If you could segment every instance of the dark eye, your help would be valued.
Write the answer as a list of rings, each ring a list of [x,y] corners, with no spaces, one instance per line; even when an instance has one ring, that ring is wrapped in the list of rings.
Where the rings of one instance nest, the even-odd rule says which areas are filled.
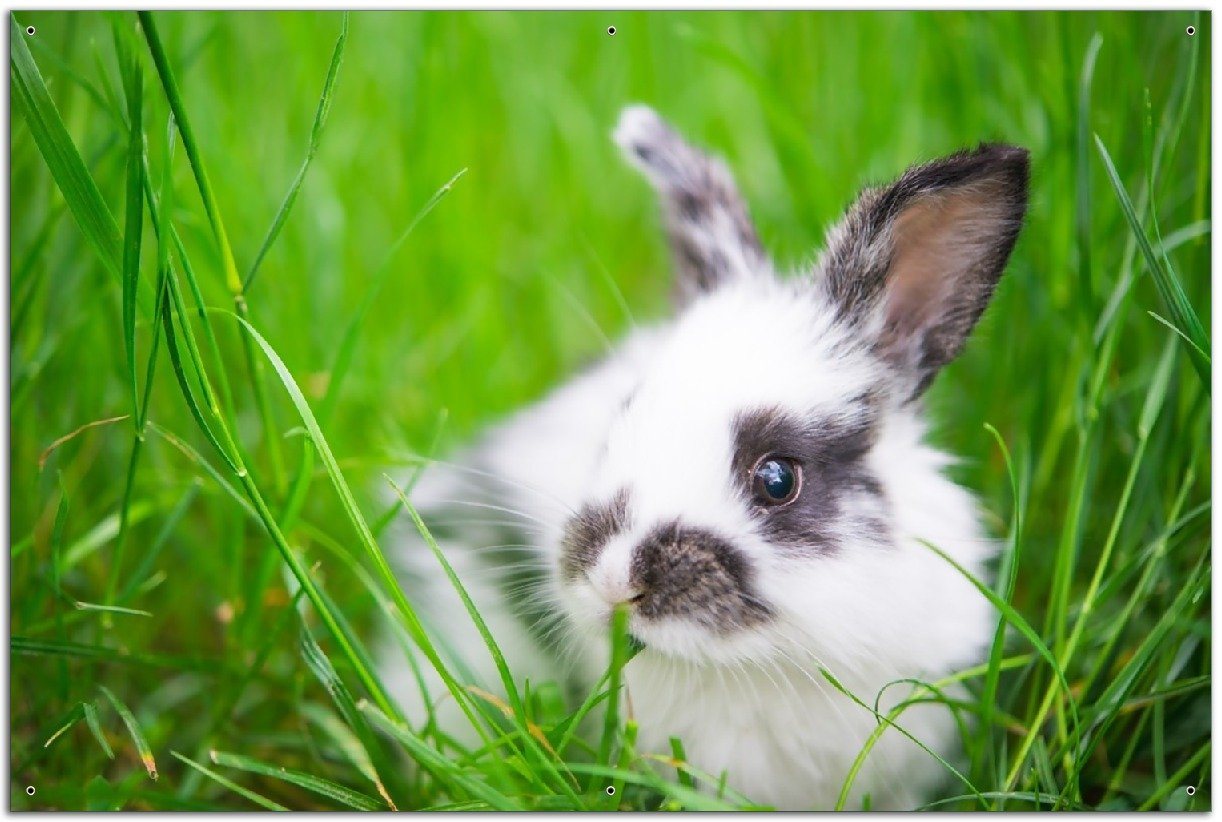
[[[765,457],[758,462],[753,471],[752,484],[756,499],[766,505],[782,505],[792,501],[799,493],[801,481],[800,468],[791,460],[780,457]]]

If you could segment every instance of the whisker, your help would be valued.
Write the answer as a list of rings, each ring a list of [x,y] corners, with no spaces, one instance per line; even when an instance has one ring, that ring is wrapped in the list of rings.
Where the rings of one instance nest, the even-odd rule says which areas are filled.
[[[497,472],[489,471],[467,464],[433,458],[423,457],[422,455],[412,454],[413,458],[424,464],[425,468],[430,464],[436,464],[454,470],[464,472],[499,481],[503,483],[534,494],[539,494],[571,515],[577,513],[559,497],[546,489]]]

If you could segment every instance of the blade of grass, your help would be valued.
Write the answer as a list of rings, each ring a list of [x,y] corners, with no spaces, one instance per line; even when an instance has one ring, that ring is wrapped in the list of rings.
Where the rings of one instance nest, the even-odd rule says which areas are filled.
[[[884,686],[876,696],[875,705],[870,706],[848,690],[826,669],[821,669],[822,675],[838,690],[860,706],[870,711],[877,718],[877,725],[851,764],[841,785],[834,808],[838,811],[845,810],[852,787],[866,760],[885,731],[891,727],[910,739],[936,759],[970,789],[976,797],[982,796],[969,778],[962,774],[941,757],[921,743],[895,722],[909,706],[929,701],[929,695],[936,697],[935,701],[950,705],[940,689],[960,680],[965,674],[946,678],[938,683],[930,683],[912,679],[897,680]],[[885,688],[900,682],[907,682],[916,686],[911,695],[889,710],[885,716],[877,709]],[[959,719],[957,712],[953,711],[957,723]]]
[[[340,742],[353,763],[373,784],[375,788],[392,810],[397,810],[373,761],[375,756],[380,759],[380,749],[364,716],[357,710],[355,702],[330,661],[303,624],[300,642],[302,654],[309,667],[333,701],[347,725],[349,740],[340,738],[344,735],[329,725],[327,719],[315,718]]]
[[[378,547],[309,405],[296,382],[279,356],[266,340],[248,321],[228,311],[236,319],[262,350],[272,365],[299,414],[320,457],[348,518],[372,562],[386,591],[390,594],[404,625],[442,677],[455,700],[484,741],[488,741],[485,730],[475,717],[471,701],[454,679],[440,658],[414,610],[398,585],[384,555]],[[384,696],[378,707],[390,715],[394,713]],[[268,511],[264,516],[270,528],[280,532]]]
[[[936,546],[921,539],[922,544],[937,554],[953,567],[984,595],[1027,640],[1041,657],[1048,663],[1054,674],[1072,714],[1076,739],[1080,733],[1078,713],[1075,699],[1062,669],[1051,651],[1030,624],[1008,603],[1003,600],[954,559]],[[1006,789],[1010,790],[1035,736],[1040,730],[1039,724],[1035,723],[1031,731],[1025,739],[1012,771],[1006,781]],[[1050,687],[1048,694],[1056,693]]]
[[[164,91],[178,128],[222,261],[225,282],[234,300],[235,309],[239,317],[249,318],[249,307],[243,294],[242,283],[212,188],[178,87],[151,13],[141,10],[137,15]],[[243,347],[257,406],[259,411],[272,471],[273,486],[281,493],[285,490],[285,475],[273,412],[267,398],[260,361],[256,360],[247,338],[243,336]]]
[[[224,787],[244,797],[254,804],[271,811],[288,811],[289,809],[233,782],[225,777],[201,765],[177,752],[172,750],[171,755],[179,761],[203,774]]]
[[[1079,289],[1083,298],[1078,302],[1084,309],[1089,310],[1094,292],[1091,267],[1091,218],[1089,144],[1090,130],[1089,125],[1091,101],[1091,89],[1095,64],[1102,44],[1102,36],[1096,31],[1088,45],[1079,84],[1077,123],[1076,189],[1077,193],[1077,245],[1079,272]]]
[[[335,360],[332,366],[326,392],[320,406],[319,415],[324,424],[330,420],[339,396],[342,383],[350,368],[359,331],[365,327],[368,312],[375,302],[391,272],[394,257],[416,228],[451,190],[455,184],[468,170],[464,168],[456,173],[440,188],[430,198],[416,214],[385,255],[381,264],[375,273],[360,305],[347,326],[338,348]]]
[[[240,668],[222,658],[195,658],[133,652],[125,649],[71,642],[62,642],[23,636],[11,636],[10,641],[10,652],[16,654],[60,656],[104,662],[131,664],[208,674],[239,672]]]
[[[165,94],[173,114],[196,181],[210,226],[220,249],[226,282],[233,293],[241,293],[241,284],[227,236],[220,215],[216,199],[206,173],[194,134],[175,78],[151,13],[147,11],[138,11],[137,16]]]
[[[242,283],[242,292],[248,292],[266,254],[277,238],[293,206],[320,144],[323,129],[332,104],[332,97],[349,31],[349,14],[344,10],[341,20],[341,30],[333,50],[322,93],[315,114],[306,155]]]
[[[1096,133],[1095,143],[1124,215],[1142,253],[1160,296],[1177,328],[1191,341],[1190,356],[1206,390],[1210,389],[1210,358],[1202,355],[1210,350],[1209,337],[1178,280],[1164,266],[1152,247],[1111,158],[1101,138]]]
[[[413,758],[422,766],[440,778],[459,787],[470,795],[486,802],[495,810],[522,810],[520,806],[484,782],[468,777],[459,770],[453,761],[434,750],[404,725],[391,719],[371,704],[362,700],[357,705],[359,709],[373,720],[374,724],[405,746]]]
[[[10,72],[11,96],[26,122],[44,159],[74,218],[106,269],[117,278],[122,279],[122,245],[118,227],[78,152],[54,105],[26,43],[24,32],[10,12]],[[151,309],[151,296],[144,293],[142,303],[146,313]]]
[[[398,811],[374,765],[365,742],[359,739],[352,729],[332,713],[315,703],[303,703],[301,710],[306,719],[331,739],[357,771],[370,781],[381,798],[392,811]],[[357,720],[363,723],[363,718],[358,713]]]
[[[554,756],[548,756],[537,743],[529,732],[529,721],[518,689],[502,653],[491,632],[461,582],[425,524],[402,490],[388,475],[383,475],[400,499],[418,531],[443,569],[451,585],[459,595],[465,609],[475,625],[499,673],[503,687],[508,695],[518,729],[524,732],[522,738],[526,744],[526,752],[533,765],[538,764],[556,783],[550,789],[559,790],[575,802],[577,797],[573,790],[577,783],[571,774],[562,775],[553,762]]]
[[[143,75],[141,65],[133,56],[127,46],[127,39],[116,29],[114,39],[127,99],[128,143],[127,148],[125,218],[123,237],[122,270],[122,324],[129,375],[134,421],[139,408],[135,345],[136,295],[139,274],[144,208],[142,192],[144,167],[143,162],[144,139],[142,110],[143,94]]]
[[[86,610],[135,616],[152,617],[152,613],[148,611],[117,606],[113,606],[77,601],[74,606],[79,610]]]
[[[619,731],[619,710],[623,668],[629,658],[628,623],[630,615],[628,608],[620,605],[613,612],[609,636],[610,649],[608,673],[609,693],[600,742],[597,762],[603,765],[610,765],[614,741]],[[595,786],[591,784],[586,787],[588,792],[594,792]]]
[[[987,422],[984,427],[993,437],[1003,457],[1010,484],[1012,511],[1009,539],[1009,549],[1004,555],[999,579],[1003,582],[999,596],[1006,602],[1011,602],[1015,588],[1021,553],[1025,507],[1025,500],[1020,491],[1009,449],[999,431]],[[992,714],[1000,678],[1000,665],[1004,651],[1005,629],[1005,618],[999,618],[988,657],[988,666],[983,693],[980,700],[979,737],[978,747],[993,754],[995,747],[991,744],[992,726]]]
[[[108,759],[114,759],[115,755],[102,730],[96,708],[92,702],[82,702],[82,706],[87,726],[95,739],[104,752]]]
[[[69,730],[84,717],[84,712],[82,703],[77,703],[69,709],[66,715],[57,724],[56,730],[47,738],[42,747],[48,748],[61,736]]]
[[[266,764],[246,756],[214,750],[210,754],[211,761],[215,764],[265,776],[284,781],[353,809],[368,811],[384,810],[385,806],[380,802],[367,795],[351,789],[327,779],[304,772]]]
[[[138,723],[129,708],[110,690],[103,685],[97,686],[107,698],[121,718],[129,733],[135,745],[141,761],[151,779],[158,780],[158,772],[151,748]]]

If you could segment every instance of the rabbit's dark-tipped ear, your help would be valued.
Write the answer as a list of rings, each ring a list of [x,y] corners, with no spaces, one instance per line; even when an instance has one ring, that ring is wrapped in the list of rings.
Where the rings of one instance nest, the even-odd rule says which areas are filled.
[[[628,158],[651,182],[661,198],[669,241],[677,270],[675,290],[681,303],[703,292],[707,292],[734,278],[751,275],[767,262],[745,205],[725,164],[689,145],[650,108],[638,105],[624,109],[614,134],[615,140]]]
[[[910,168],[893,185],[865,191],[837,227],[829,233],[827,250],[820,262],[818,280],[842,319],[855,328],[897,371],[915,397],[923,392],[940,368],[956,357],[992,296],[1018,236],[1028,204],[1029,152],[1018,147],[992,144]]]

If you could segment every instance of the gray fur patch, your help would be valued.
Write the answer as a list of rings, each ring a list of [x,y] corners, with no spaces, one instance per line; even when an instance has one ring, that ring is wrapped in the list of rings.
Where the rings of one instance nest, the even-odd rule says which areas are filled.
[[[571,581],[579,578],[595,564],[602,550],[610,539],[629,526],[629,495],[626,489],[621,489],[608,501],[600,504],[588,503],[566,524],[561,546],[561,571],[564,578]]]
[[[653,530],[635,550],[630,568],[630,581],[642,592],[634,602],[636,611],[643,619],[681,618],[693,621],[712,631],[726,633],[764,621],[771,616],[771,609],[754,594],[752,584],[753,572],[748,560],[728,541],[707,530],[668,523]]]
[[[654,112],[636,107],[625,112],[617,138],[629,158],[645,172],[659,194],[665,217],[667,234],[677,271],[674,291],[678,302],[683,303],[701,293],[712,290],[735,275],[735,260],[740,259],[749,267],[765,264],[766,258],[746,205],[724,163],[687,143]]]

